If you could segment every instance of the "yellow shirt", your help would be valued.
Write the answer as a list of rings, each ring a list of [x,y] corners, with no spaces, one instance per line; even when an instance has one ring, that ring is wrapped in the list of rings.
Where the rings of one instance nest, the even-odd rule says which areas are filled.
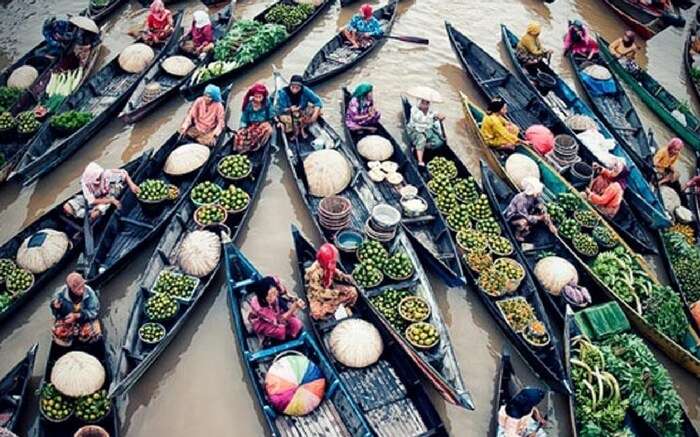
[[[542,46],[539,40],[538,36],[534,36],[529,34],[525,34],[519,41],[515,49],[520,52],[529,54],[533,56],[540,56],[544,55],[544,51]]]
[[[499,114],[490,114],[485,117],[481,126],[480,131],[487,145],[493,147],[498,147],[516,144],[518,141],[517,129],[502,116]],[[515,134],[509,129],[509,125],[516,132]]]
[[[635,59],[638,48],[635,43],[629,47],[624,46],[623,38],[619,38],[610,43],[608,48],[614,57],[618,58],[626,57],[631,59]]]
[[[667,170],[673,167],[680,156],[680,152],[672,156],[668,153],[668,146],[664,146],[656,152],[653,159],[654,167],[660,170]]]

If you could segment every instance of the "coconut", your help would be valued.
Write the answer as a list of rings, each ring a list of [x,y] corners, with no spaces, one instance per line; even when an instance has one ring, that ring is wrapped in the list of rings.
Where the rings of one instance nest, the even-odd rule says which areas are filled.
[[[6,85],[9,87],[13,87],[18,88],[23,90],[28,88],[35,82],[39,75],[37,70],[32,66],[28,65],[24,65],[19,67],[12,72],[7,80]]]
[[[206,146],[196,143],[191,143],[180,146],[171,152],[166,161],[164,167],[164,172],[169,175],[175,176],[184,175],[194,171],[198,169],[208,161],[210,154],[210,149]]]
[[[393,153],[393,146],[389,140],[379,135],[368,135],[361,139],[357,144],[357,149],[359,154],[366,159],[372,161],[383,161],[389,159]]]
[[[195,64],[188,57],[180,55],[175,55],[167,58],[162,62],[161,67],[168,73],[174,76],[182,77],[186,76],[195,69]]]
[[[346,158],[339,151],[328,149],[311,152],[303,162],[305,172],[309,187],[310,194],[317,197],[326,197],[340,193],[347,187],[351,180],[352,176],[352,169]]]
[[[155,57],[155,53],[151,47],[142,43],[135,43],[125,48],[119,55],[118,62],[121,68],[128,73],[139,73],[145,70],[151,63]]]

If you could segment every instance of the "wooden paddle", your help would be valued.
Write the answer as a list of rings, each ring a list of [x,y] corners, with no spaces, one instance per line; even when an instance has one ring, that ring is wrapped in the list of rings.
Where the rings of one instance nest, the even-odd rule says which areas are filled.
[[[425,38],[418,37],[412,36],[387,35],[386,35],[381,36],[384,38],[394,39],[410,43],[420,44],[424,45],[428,45],[429,43],[429,39]]]

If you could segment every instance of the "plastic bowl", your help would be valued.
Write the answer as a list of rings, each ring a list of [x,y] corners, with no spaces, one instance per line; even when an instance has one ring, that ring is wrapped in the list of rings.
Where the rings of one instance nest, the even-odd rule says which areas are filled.
[[[372,210],[372,218],[375,223],[380,226],[385,228],[390,229],[394,227],[400,222],[401,218],[401,213],[395,208],[387,204],[380,204],[375,206]]]

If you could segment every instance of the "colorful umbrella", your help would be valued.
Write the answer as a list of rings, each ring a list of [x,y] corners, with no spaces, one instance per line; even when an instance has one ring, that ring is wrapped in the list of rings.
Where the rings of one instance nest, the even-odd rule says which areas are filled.
[[[293,355],[280,356],[276,358],[265,377],[265,387],[268,398],[272,406],[278,411],[286,415],[295,416],[301,416],[311,413],[322,401],[324,396],[326,381],[319,367],[302,354],[297,353]]]

